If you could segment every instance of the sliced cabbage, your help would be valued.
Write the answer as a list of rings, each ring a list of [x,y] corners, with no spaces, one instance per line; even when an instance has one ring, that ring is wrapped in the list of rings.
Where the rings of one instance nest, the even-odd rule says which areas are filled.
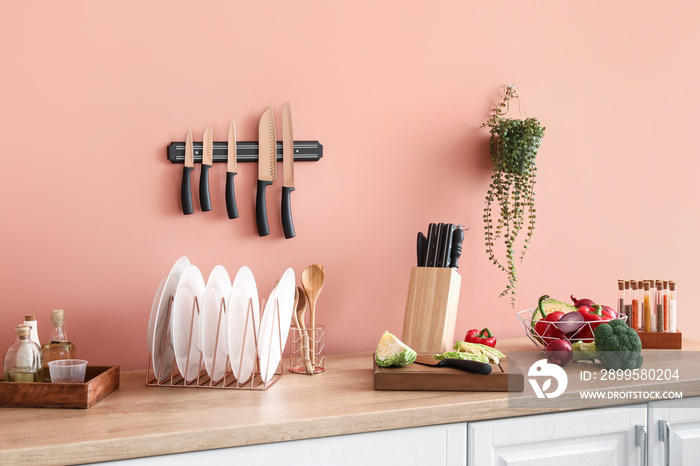
[[[376,350],[376,362],[378,366],[382,367],[399,366],[403,366],[414,362],[418,354],[402,342],[394,335],[386,331],[382,336]]]
[[[455,342],[454,348],[457,352],[478,355],[484,355],[488,360],[483,362],[491,362],[495,364],[499,363],[500,359],[505,359],[506,355],[500,351],[489,346],[477,343],[472,343],[461,341]]]
[[[437,360],[450,359],[459,359],[476,361],[484,363],[489,363],[489,358],[484,354],[473,354],[464,352],[454,351],[450,351],[438,355],[434,355],[433,358]]]

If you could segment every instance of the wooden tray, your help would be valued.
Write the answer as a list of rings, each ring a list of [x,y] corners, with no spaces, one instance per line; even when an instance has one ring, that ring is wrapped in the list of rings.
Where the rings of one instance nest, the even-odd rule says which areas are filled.
[[[682,349],[682,334],[679,330],[673,333],[663,332],[650,332],[638,331],[638,333],[642,342],[642,347],[645,349]]]
[[[452,368],[434,367],[421,365],[414,363],[406,366],[385,368],[377,366],[373,354],[374,376],[374,382],[375,390],[426,391],[505,391],[522,392],[524,388],[524,376],[517,366],[511,369],[507,358],[500,361],[500,367],[494,364],[491,374],[487,375],[474,374]]]
[[[51,408],[89,408],[119,387],[119,366],[88,366],[86,370],[86,383],[45,383],[41,382],[33,383],[0,382],[0,407],[28,407]]]

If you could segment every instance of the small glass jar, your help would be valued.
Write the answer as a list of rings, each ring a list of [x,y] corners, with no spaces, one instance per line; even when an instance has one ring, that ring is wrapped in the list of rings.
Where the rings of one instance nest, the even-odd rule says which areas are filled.
[[[3,374],[3,381],[8,382],[39,382],[43,381],[43,369],[42,352],[38,345],[29,339],[32,326],[23,324],[15,327],[18,338],[9,348],[6,352],[4,357]]]

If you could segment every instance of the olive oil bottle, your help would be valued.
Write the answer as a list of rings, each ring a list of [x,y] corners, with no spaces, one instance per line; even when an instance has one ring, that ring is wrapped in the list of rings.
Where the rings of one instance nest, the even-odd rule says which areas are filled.
[[[3,381],[8,382],[42,382],[44,378],[43,375],[42,354],[38,345],[29,339],[31,327],[23,324],[16,327],[18,339],[10,347],[5,354],[4,358],[3,373]]]
[[[48,362],[63,359],[76,359],[76,347],[67,337],[65,327],[65,315],[62,309],[52,310],[49,340],[42,345],[44,376],[44,380],[50,383],[50,374],[48,366]]]

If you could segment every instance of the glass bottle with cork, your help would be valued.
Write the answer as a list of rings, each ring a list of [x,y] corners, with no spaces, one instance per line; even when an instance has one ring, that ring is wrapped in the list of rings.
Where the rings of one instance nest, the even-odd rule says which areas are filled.
[[[4,356],[3,375],[3,381],[8,382],[40,382],[44,380],[42,358],[42,353],[38,345],[29,339],[31,329],[30,325],[22,324],[15,327],[18,338],[10,347],[6,352]]]
[[[50,383],[50,375],[48,367],[48,362],[63,359],[76,359],[76,347],[67,337],[65,327],[65,315],[62,309],[52,310],[49,340],[42,345],[44,372],[44,380]]]

